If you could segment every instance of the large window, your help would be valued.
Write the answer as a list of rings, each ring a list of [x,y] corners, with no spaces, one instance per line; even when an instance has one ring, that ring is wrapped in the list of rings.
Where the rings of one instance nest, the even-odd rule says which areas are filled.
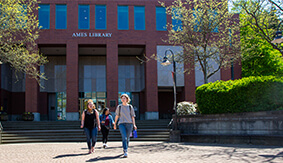
[[[134,17],[135,21],[134,19],[135,23],[134,21],[135,25],[135,30],[145,30],[145,7],[143,6],[135,6],[134,9]]]
[[[181,31],[182,29],[182,19],[181,21],[182,16],[179,11],[179,9],[174,9],[173,12],[174,16],[173,14],[172,19],[173,30],[177,31]]]
[[[56,29],[66,29],[67,27],[67,6],[63,4],[59,4],[61,5],[56,5]]]
[[[166,28],[167,21],[166,16],[166,9],[163,7],[156,7],[156,30],[159,31],[164,31],[168,30]]]
[[[209,21],[209,25],[211,32],[213,32],[217,33],[218,31],[218,25],[215,23],[218,23],[217,18],[217,12],[215,10],[211,10],[203,11],[200,9],[198,9],[194,11],[195,22],[194,31],[199,32],[201,32],[204,25],[205,27],[207,23],[207,19]]]
[[[121,92],[139,92],[143,90],[145,86],[144,85],[144,65],[139,62],[136,58],[135,56],[119,56],[118,63],[118,91]]]
[[[40,66],[40,72],[45,74],[48,80],[41,79],[40,82],[40,84],[44,87],[40,87],[40,92],[48,92],[52,93],[57,92],[66,92],[66,56],[47,56],[47,58],[49,61],[48,63],[42,66]]]
[[[216,24],[217,22],[217,17],[218,19],[217,15],[218,15],[216,11],[214,10],[212,11],[210,11],[212,16],[212,18],[210,22],[210,26],[214,27],[213,31],[212,32],[218,33],[218,25]]]
[[[128,6],[118,6],[118,29],[121,30],[128,30],[129,28],[129,17],[128,10]]]
[[[1,81],[1,88],[11,92],[25,92],[25,80],[26,76],[24,73],[20,72],[16,72],[16,70],[9,65],[10,64],[4,63],[2,64],[1,65],[1,70],[0,68],[1,75],[0,73]]]
[[[105,29],[107,28],[106,21],[107,20],[106,17],[106,5],[96,5],[95,8],[95,28],[98,29]]]
[[[82,92],[106,92],[106,57],[104,56],[80,56],[79,59],[79,91]]]
[[[39,4],[38,14],[39,24],[40,29],[49,29],[50,27],[50,5],[48,4]]]
[[[78,12],[79,17],[78,24],[79,29],[89,29],[89,5],[79,5],[79,12],[78,10],[79,14]]]

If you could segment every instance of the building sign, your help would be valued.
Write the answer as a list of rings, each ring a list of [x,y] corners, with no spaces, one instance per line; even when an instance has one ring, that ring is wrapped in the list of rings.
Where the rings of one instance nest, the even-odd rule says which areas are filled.
[[[72,37],[78,37],[80,38],[85,37],[89,37],[104,38],[110,38],[112,35],[112,33],[94,33],[80,32],[76,33],[78,32],[74,32],[72,35]]]

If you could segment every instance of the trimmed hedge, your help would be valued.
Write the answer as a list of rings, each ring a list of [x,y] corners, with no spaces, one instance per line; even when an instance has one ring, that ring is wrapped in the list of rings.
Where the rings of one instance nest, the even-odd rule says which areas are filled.
[[[255,77],[252,76],[232,81],[233,80],[225,81],[219,81],[212,83],[205,84],[201,86],[196,89],[196,99],[200,113],[203,114],[233,113],[246,112],[264,111],[277,110],[283,110],[283,78],[273,76],[269,76]]]

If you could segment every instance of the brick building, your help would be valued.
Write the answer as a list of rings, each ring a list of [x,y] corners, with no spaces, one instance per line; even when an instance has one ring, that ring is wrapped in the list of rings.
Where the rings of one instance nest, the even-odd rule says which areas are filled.
[[[172,22],[171,17],[165,14],[165,9],[161,7],[157,0],[74,0],[70,1],[64,0],[59,1],[53,0],[41,0],[38,15],[41,28],[40,37],[37,41],[39,50],[50,61],[45,65],[40,67],[40,71],[45,73],[48,80],[41,82],[44,88],[39,87],[35,81],[20,74],[17,80],[13,72],[7,64],[1,65],[1,105],[10,116],[9,120],[15,120],[24,112],[33,112],[36,120],[78,120],[81,112],[86,106],[87,99],[93,99],[99,111],[106,106],[113,112],[119,102],[120,93],[126,93],[130,96],[137,115],[137,119],[159,119],[170,118],[173,111],[172,66],[162,67],[158,61],[152,59],[146,62],[142,62],[137,58],[150,58],[154,53],[163,57],[167,48],[177,54],[182,47],[168,45],[162,41],[166,36],[167,32],[164,27],[168,22]],[[201,73],[197,70],[189,74],[179,73],[189,65],[177,64],[177,101],[195,101],[195,88],[203,83]],[[241,67],[236,65],[231,69],[223,69],[213,76],[210,81],[221,80],[229,80],[233,76],[240,79]],[[168,3],[173,2],[166,0]]]

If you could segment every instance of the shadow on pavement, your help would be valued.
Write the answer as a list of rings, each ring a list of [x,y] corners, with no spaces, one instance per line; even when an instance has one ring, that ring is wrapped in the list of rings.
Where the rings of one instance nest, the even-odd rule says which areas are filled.
[[[72,157],[79,156],[90,155],[87,153],[84,153],[80,154],[69,154],[59,155],[55,157],[52,158],[55,159],[67,157]]]
[[[184,151],[182,152],[189,151],[190,149],[190,147],[188,147],[180,146],[179,144],[169,143],[156,143],[158,144],[153,144],[139,145],[135,145],[131,146],[130,144],[129,148],[133,151],[130,151],[134,153],[139,153],[141,150],[146,153],[152,153],[166,151],[172,151],[172,150],[176,152],[177,151]]]
[[[237,158],[239,162],[251,162],[248,160],[252,159],[256,159],[256,157],[252,155],[256,154],[252,151],[244,151],[240,150],[237,148],[231,148],[229,149],[214,149],[212,153],[208,154],[205,154],[201,155],[201,158],[212,158],[216,156],[222,157],[226,157],[229,160],[235,158]],[[263,161],[260,162],[273,162],[271,161],[277,158],[283,158],[283,152],[281,152],[275,155],[257,155],[259,156],[267,158],[271,158],[270,159]],[[254,161],[258,162],[258,160],[256,160]]]
[[[217,144],[203,144],[181,143],[168,143],[164,142],[162,143],[153,144],[139,145],[134,145],[129,147],[131,153],[138,153],[142,150],[144,154],[149,153],[153,154],[156,153],[168,151],[177,152],[187,152],[189,151],[197,153],[206,153],[201,155],[201,158],[214,158],[215,156],[224,157],[231,159],[238,158],[239,161],[248,162],[249,162],[247,158],[254,159],[255,152],[254,151],[250,151],[240,150],[246,148],[270,149],[274,147],[266,146],[242,145],[234,145],[229,144],[227,145],[221,144],[223,145]],[[282,159],[283,157],[283,151],[277,154],[271,155],[257,155],[268,159],[263,162],[271,162],[276,159]],[[201,149],[203,148],[194,148],[200,146],[224,147],[224,149],[222,148],[208,149],[210,148]],[[184,145],[188,145],[189,146],[184,146]],[[229,147],[230,148],[225,148],[225,147]]]
[[[121,158],[122,155],[123,157],[123,154],[119,154],[121,155],[113,156],[99,157],[93,158],[89,160],[85,161],[88,162],[103,161],[116,159]]]
[[[123,148],[121,147],[112,147],[110,146],[109,148],[109,146],[104,149],[112,149]],[[95,147],[95,149],[103,149],[103,147]]]
[[[264,149],[271,148],[273,149],[278,148],[282,148],[282,146],[275,146],[265,145],[261,145],[245,144],[225,144],[209,143],[197,143],[185,142],[181,142],[177,144],[183,145],[200,146],[204,146],[221,147],[233,147],[237,148],[235,147],[244,148],[251,148]],[[168,143],[170,143],[169,141]]]
[[[265,161],[268,162],[269,162],[279,157],[283,157],[283,151],[275,155],[258,155],[266,158],[271,158]]]

